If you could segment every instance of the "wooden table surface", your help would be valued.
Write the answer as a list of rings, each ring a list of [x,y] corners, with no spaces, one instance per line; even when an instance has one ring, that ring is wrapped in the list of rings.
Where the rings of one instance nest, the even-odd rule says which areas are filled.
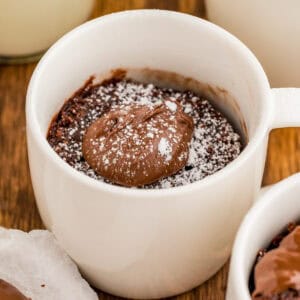
[[[25,114],[24,110],[26,89],[35,65],[35,63],[24,65],[0,65],[0,226],[22,229],[26,231],[38,228],[44,228],[36,206],[28,168],[25,133]],[[290,128],[286,129],[274,130],[270,136],[268,155],[263,183],[264,185],[274,183],[300,170],[300,129]],[[98,0],[93,16],[98,16],[116,11],[139,8],[157,8],[181,11],[198,16],[205,16],[203,0]],[[222,300],[225,294],[228,268],[228,262],[214,277],[196,289],[174,298],[185,299]],[[115,297],[99,292],[99,299],[114,299]]]

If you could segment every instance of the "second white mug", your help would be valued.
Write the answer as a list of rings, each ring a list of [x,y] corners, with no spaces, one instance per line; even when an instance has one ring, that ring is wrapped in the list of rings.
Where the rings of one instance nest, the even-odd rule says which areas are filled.
[[[252,269],[259,250],[268,246],[274,238],[280,234],[285,227],[291,222],[298,222],[300,215],[300,204],[299,200],[300,186],[300,174],[296,174],[278,183],[271,187],[259,197],[255,205],[246,216],[240,228],[236,238],[231,259],[228,285],[227,290],[226,300],[251,300],[249,285],[249,281]]]
[[[206,0],[206,7],[209,20],[223,27],[243,41],[254,53],[258,58],[262,64],[266,72],[273,87],[288,87],[295,86],[300,87],[300,21],[299,17],[300,3],[298,0],[231,0]]]

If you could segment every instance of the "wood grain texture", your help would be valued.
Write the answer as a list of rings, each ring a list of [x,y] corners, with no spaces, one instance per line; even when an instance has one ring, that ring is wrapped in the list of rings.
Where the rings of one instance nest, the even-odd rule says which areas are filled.
[[[36,228],[43,228],[34,200],[27,160],[25,132],[25,98],[27,85],[36,64],[26,64],[28,65],[8,66],[0,65],[0,173],[0,226],[23,229],[27,231]],[[268,154],[263,184],[272,184],[300,170],[300,130],[295,128],[275,130],[270,135]],[[93,17],[127,9],[150,8],[155,8],[177,10],[199,16],[204,16],[204,7],[203,0],[99,0],[94,10]],[[228,268],[228,262],[213,278],[194,290],[173,298],[183,300],[192,300],[196,299],[207,300],[224,300]],[[113,300],[117,298],[99,291],[99,299]]]

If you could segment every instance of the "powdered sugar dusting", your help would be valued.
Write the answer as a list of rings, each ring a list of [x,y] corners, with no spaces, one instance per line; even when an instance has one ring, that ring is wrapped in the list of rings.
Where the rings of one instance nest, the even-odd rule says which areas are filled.
[[[165,157],[165,159],[166,161],[170,161],[172,158],[172,148],[169,142],[166,138],[161,138],[161,139],[158,145],[158,149],[161,156]]]
[[[165,101],[165,103],[169,109],[173,112],[176,112],[177,108],[177,106],[175,102],[167,101]]]
[[[108,111],[121,106],[125,107],[132,104],[145,105],[149,107],[154,107],[164,102],[171,112],[176,112],[178,102],[186,113],[193,118],[194,126],[194,133],[190,144],[189,153],[183,153],[179,159],[185,160],[188,154],[188,164],[176,174],[144,187],[145,188],[165,188],[183,185],[194,182],[214,173],[223,168],[240,154],[242,147],[240,136],[233,128],[226,118],[210,104],[210,102],[190,91],[181,92],[171,89],[157,87],[152,84],[144,84],[130,80],[113,80],[98,86],[88,86],[67,101],[51,126],[47,137],[50,144],[59,155],[63,159],[73,167],[89,176],[99,180],[105,180],[92,170],[82,156],[82,138],[89,125]],[[175,128],[169,127],[168,131],[170,136],[159,143],[159,152],[167,161],[172,158],[172,151],[168,139],[174,139]],[[147,138],[154,138],[158,133],[156,128],[148,128]],[[107,167],[113,167],[113,161],[106,160]],[[129,126],[126,130],[126,134],[130,137],[131,131]],[[143,143],[137,137],[136,143]],[[172,140],[172,144],[177,142]]]

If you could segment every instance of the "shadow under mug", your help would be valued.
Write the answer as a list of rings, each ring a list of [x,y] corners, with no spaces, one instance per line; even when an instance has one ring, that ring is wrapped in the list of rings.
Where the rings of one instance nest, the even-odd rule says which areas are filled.
[[[300,91],[295,89],[271,90],[263,69],[252,53],[236,38],[224,30],[202,19],[181,13],[157,10],[136,10],[108,15],[91,21],[70,32],[49,49],[38,65],[31,79],[27,95],[26,111],[27,125],[27,137],[31,175],[38,208],[46,227],[53,231],[60,244],[75,261],[83,273],[93,285],[112,294],[133,298],[156,298],[174,295],[193,288],[211,277],[228,259],[235,234],[241,221],[260,189],[266,154],[269,130],[276,127],[300,125]],[[234,98],[247,128],[249,142],[238,158],[218,172],[200,181],[184,186],[158,190],[130,189],[96,181],[77,171],[60,159],[47,142],[46,135],[50,121],[66,99],[92,74],[102,74],[117,68],[146,68],[170,71],[228,91]]]

